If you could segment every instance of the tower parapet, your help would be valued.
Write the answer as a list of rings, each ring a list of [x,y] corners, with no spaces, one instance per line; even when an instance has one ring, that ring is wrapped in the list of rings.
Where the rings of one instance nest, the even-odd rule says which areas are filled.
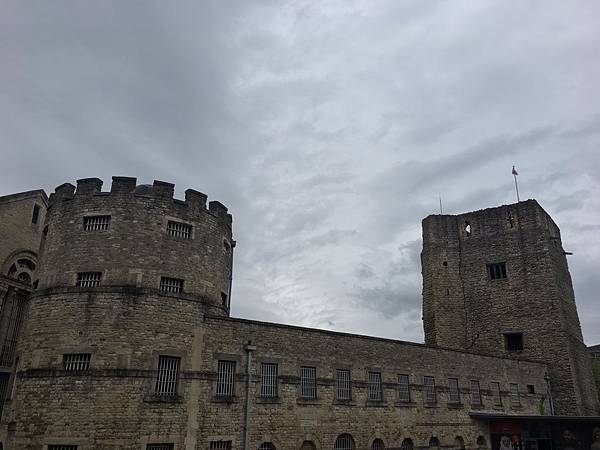
[[[68,183],[59,186],[51,196],[44,235],[39,289],[96,290],[130,287],[153,290],[162,295],[187,297],[204,302],[225,314],[229,311],[230,281],[232,266],[232,217],[221,203],[212,200],[206,209],[207,195],[189,188],[185,193],[185,200],[174,199],[174,184],[154,180],[153,185],[137,185],[135,178],[114,176],[110,192],[102,192],[102,180],[95,178],[79,179],[76,187]]]

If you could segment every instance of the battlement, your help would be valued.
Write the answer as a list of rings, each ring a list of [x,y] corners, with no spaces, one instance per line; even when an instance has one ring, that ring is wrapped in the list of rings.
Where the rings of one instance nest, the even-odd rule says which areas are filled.
[[[159,201],[172,202],[175,208],[184,208],[197,213],[205,211],[231,225],[232,218],[228,211],[227,207],[218,201],[212,201],[207,204],[207,195],[193,189],[186,189],[184,200],[174,198],[175,185],[164,181],[154,180],[152,185],[144,184],[138,185],[136,177],[113,176],[110,191],[102,191],[103,181],[98,178],[84,178],[76,180],[76,186],[70,183],[65,183],[55,188],[55,192],[50,195],[49,200],[50,207],[65,201],[74,200],[84,197],[103,196],[116,196],[121,202],[123,196],[130,196],[133,202],[136,198],[153,199]]]

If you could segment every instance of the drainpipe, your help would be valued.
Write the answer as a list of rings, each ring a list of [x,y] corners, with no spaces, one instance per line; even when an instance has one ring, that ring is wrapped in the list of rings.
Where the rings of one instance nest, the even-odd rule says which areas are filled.
[[[246,377],[245,406],[244,433],[243,442],[243,450],[249,450],[249,440],[250,418],[250,398],[251,376],[251,364],[252,352],[256,350],[256,347],[252,345],[250,339],[247,344],[243,347],[247,355]]]
[[[547,387],[547,392],[549,400],[550,410],[550,415],[554,417],[555,413],[553,398],[551,388],[551,381],[550,377],[546,374],[545,378]]]

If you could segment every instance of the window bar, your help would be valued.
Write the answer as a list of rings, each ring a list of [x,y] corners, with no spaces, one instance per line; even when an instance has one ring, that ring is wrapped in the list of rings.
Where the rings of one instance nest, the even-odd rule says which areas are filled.
[[[63,354],[63,366],[64,370],[69,371],[78,371],[89,370],[90,364],[91,354]]]
[[[169,221],[167,227],[167,233],[172,236],[177,237],[188,239],[191,237],[192,226],[187,224],[181,223],[179,222]]]
[[[160,289],[165,292],[176,293],[182,293],[183,289],[184,280],[175,278],[161,277],[160,285]]]
[[[449,378],[448,380],[449,392],[449,402],[452,403],[460,403],[461,399],[460,400],[460,395],[458,379],[456,378]]]
[[[21,296],[14,297],[10,312],[8,325],[5,337],[0,354],[0,366],[9,367],[12,365],[19,332],[23,317],[26,299]]]
[[[425,403],[431,404],[436,402],[435,382],[434,377],[430,376],[424,376],[423,380],[424,388],[424,397]]]
[[[174,444],[170,443],[154,443],[150,444],[146,444],[146,450],[173,450],[174,446]]]
[[[339,400],[350,400],[351,396],[350,395],[350,370],[342,369],[337,369],[337,384],[338,382],[337,391],[337,395]]]
[[[84,217],[83,227],[84,231],[99,231],[108,229],[111,220],[111,216],[105,215],[107,216],[92,216]]]
[[[409,379],[408,375],[404,374],[402,374],[398,376],[399,388],[399,400],[405,402],[409,402],[410,400]]]
[[[82,272],[77,274],[77,287],[95,287],[99,285],[102,277],[102,272]]]
[[[269,363],[261,363],[261,397],[272,398],[277,396],[277,364]]]
[[[210,450],[231,450],[232,442],[230,441],[211,441],[209,447]]]
[[[475,380],[471,380],[471,394],[472,404],[475,405],[480,405],[482,404],[482,400],[479,381]]]
[[[172,396],[177,396],[177,385],[180,359],[179,357],[159,356],[159,362],[157,378],[155,390],[155,395]]]
[[[500,389],[500,383],[498,382],[491,382],[490,385],[492,393],[494,404],[496,406],[501,406],[502,404],[501,394]]]
[[[377,372],[368,372],[369,394],[369,400],[378,401],[382,400],[381,379],[381,373]]]
[[[306,399],[316,399],[316,367],[301,367],[301,396]]]
[[[234,393],[234,381],[235,365],[235,361],[218,361],[217,374],[217,378],[216,395],[220,397],[232,397]]]

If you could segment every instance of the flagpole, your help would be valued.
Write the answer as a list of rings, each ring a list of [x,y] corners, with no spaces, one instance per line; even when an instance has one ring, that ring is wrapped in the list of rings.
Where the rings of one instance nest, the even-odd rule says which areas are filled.
[[[517,197],[517,202],[520,202],[518,187],[517,178],[517,173],[514,166],[513,167],[512,173],[514,177],[516,193]]]
[[[440,210],[440,214],[443,214],[442,201],[441,194],[439,194],[439,198]]]

